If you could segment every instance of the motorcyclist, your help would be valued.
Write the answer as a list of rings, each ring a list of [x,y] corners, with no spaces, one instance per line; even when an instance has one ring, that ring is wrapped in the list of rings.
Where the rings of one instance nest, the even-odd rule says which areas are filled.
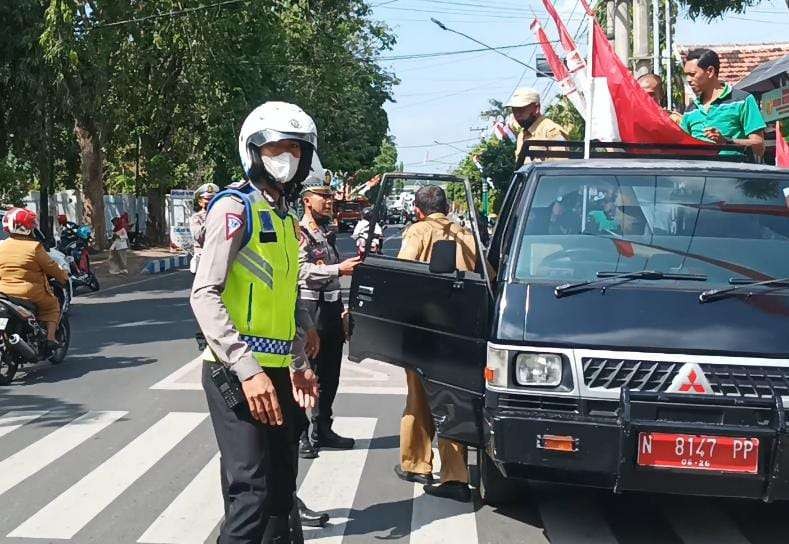
[[[364,253],[367,240],[369,233],[369,228],[370,224],[373,220],[373,208],[367,206],[362,213],[362,219],[357,223],[351,236],[355,241],[360,254]],[[380,248],[383,238],[383,228],[376,222],[374,226],[374,235],[371,250],[374,254],[380,252]]]
[[[53,277],[64,286],[68,281],[68,276],[48,254],[42,243],[35,236],[35,232],[38,227],[38,218],[36,213],[23,208],[13,208],[4,215],[2,223],[3,230],[11,237],[0,243],[0,292],[8,296],[28,301],[36,305],[39,320],[47,327],[47,338],[52,349],[57,348],[56,332],[60,319],[60,308],[58,300],[52,292],[48,282],[48,277]]]

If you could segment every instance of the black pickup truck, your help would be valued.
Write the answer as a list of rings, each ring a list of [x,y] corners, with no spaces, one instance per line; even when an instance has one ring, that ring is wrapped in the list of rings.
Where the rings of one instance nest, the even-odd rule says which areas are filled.
[[[479,449],[480,493],[489,504],[502,503],[514,495],[519,478],[607,487],[615,492],[640,491],[755,498],[767,501],[789,498],[789,458],[785,404],[789,398],[789,171],[762,166],[702,160],[600,159],[534,163],[517,171],[505,197],[493,236],[483,245],[476,222],[472,220],[480,255],[476,272],[458,273],[444,251],[434,252],[432,264],[411,262],[370,254],[353,276],[350,301],[353,327],[349,358],[359,361],[370,357],[417,371],[424,382],[438,434]],[[387,175],[380,195],[397,177],[418,177],[444,185],[462,182],[450,176]],[[466,181],[468,206],[474,204]]]

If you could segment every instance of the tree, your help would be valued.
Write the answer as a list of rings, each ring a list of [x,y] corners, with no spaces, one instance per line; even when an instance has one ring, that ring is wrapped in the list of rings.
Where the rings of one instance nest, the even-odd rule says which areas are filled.
[[[702,16],[708,19],[713,19],[724,15],[729,12],[742,13],[748,8],[758,4],[761,0],[681,0],[683,5],[687,7],[689,17],[695,20],[697,17]]]

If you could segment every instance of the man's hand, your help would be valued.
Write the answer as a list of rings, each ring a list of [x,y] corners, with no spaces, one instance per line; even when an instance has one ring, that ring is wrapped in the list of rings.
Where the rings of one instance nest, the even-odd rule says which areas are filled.
[[[345,260],[339,263],[339,271],[341,276],[347,276],[351,275],[356,267],[361,263],[361,259],[358,257],[354,257]]]
[[[261,372],[242,382],[242,388],[246,398],[253,418],[264,424],[275,426],[281,426],[284,421],[282,412],[273,383],[265,373]]]
[[[341,318],[343,333],[345,341],[350,341],[350,315],[347,309],[342,313]]]
[[[715,144],[724,144],[729,143],[728,141],[718,129],[713,127],[708,127],[704,131],[705,136]]]
[[[311,369],[305,369],[307,370],[291,372],[291,376],[293,395],[295,400],[303,410],[314,408],[319,394],[317,377]]]
[[[376,175],[368,181],[366,185],[371,189],[376,186],[380,184],[382,178],[381,175]]]
[[[320,337],[316,329],[312,328],[306,331],[305,340],[305,351],[307,355],[310,359],[314,359],[318,356],[320,349]]]

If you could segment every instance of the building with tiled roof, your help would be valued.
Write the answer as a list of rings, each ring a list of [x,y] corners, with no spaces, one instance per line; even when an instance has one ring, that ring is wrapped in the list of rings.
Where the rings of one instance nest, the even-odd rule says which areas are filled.
[[[752,70],[766,62],[782,57],[789,53],[789,42],[782,42],[778,43],[746,44],[711,45],[685,45],[677,46],[677,50],[683,61],[689,51],[696,49],[712,49],[719,55],[721,62],[720,79],[734,85],[747,76]]]

